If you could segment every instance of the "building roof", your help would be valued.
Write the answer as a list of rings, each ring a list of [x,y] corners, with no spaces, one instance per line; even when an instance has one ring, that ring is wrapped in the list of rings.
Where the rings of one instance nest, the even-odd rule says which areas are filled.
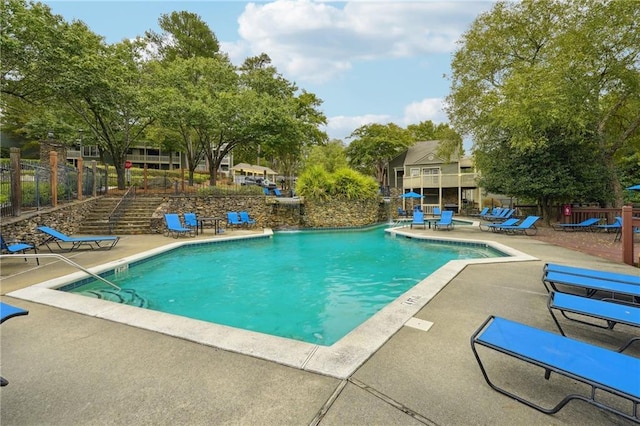
[[[417,142],[406,151],[404,162],[404,166],[431,164],[438,164],[457,161],[457,156],[455,155],[449,160],[439,156],[437,152],[440,141],[438,140],[433,140],[429,141],[423,141]],[[471,157],[463,157],[460,161],[460,165],[463,167],[473,167],[473,161]]]
[[[267,167],[255,165],[251,165],[247,163],[239,163],[234,166],[230,169],[234,172],[240,172],[253,174],[258,175],[276,175],[278,173]]]

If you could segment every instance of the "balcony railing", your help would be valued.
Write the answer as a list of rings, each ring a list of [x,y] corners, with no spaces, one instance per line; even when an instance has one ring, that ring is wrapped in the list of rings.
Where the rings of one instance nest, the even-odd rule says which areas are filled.
[[[404,177],[403,180],[403,188],[457,188],[458,186],[465,187],[477,187],[477,182],[478,174],[474,173],[463,173],[459,175],[455,174],[427,175],[422,176]]]

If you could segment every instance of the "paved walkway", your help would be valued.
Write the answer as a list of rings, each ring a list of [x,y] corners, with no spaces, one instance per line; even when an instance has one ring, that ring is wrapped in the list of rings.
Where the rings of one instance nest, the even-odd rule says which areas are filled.
[[[556,262],[633,274],[639,269],[525,236],[506,236],[480,232],[477,228],[459,227],[453,231],[412,230],[417,234],[496,240],[539,259],[527,262],[468,266],[414,316],[434,324],[427,332],[405,325],[345,381],[173,337],[6,296],[9,292],[74,271],[60,262],[45,261],[37,269],[32,259],[26,264],[20,259],[3,259],[0,266],[2,300],[29,310],[29,316],[9,320],[1,326],[2,375],[11,383],[0,390],[1,425],[51,425],[216,424],[253,425],[395,425],[515,425],[579,425],[626,424],[630,423],[582,402],[572,402],[557,415],[547,416],[493,391],[486,384],[470,350],[469,337],[488,315],[495,314],[553,331],[555,327],[546,308],[546,293],[540,281],[543,263]],[[492,374],[499,380],[546,402],[581,389],[555,375],[547,382],[542,371],[531,371],[518,364],[494,362]],[[107,252],[77,251],[71,258],[87,268],[167,243],[167,237],[155,236],[125,236],[114,250]],[[614,332],[567,323],[566,331],[577,338],[613,348],[630,336],[631,330],[618,326]],[[628,353],[640,357],[637,346]]]

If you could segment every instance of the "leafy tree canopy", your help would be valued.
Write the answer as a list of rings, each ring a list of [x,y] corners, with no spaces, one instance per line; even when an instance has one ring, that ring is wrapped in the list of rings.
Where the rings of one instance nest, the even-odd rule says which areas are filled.
[[[495,163],[501,160],[505,169],[514,174],[527,162],[539,168],[538,173],[512,187],[510,195],[531,197],[545,202],[547,208],[554,202],[584,197],[584,169],[599,170],[607,189],[600,192],[598,184],[593,189],[600,202],[614,201],[619,205],[621,198],[618,161],[623,152],[640,149],[638,130],[640,123],[640,70],[637,63],[640,53],[640,2],[577,0],[527,0],[520,2],[498,2],[491,11],[478,17],[461,39],[452,63],[451,92],[447,99],[449,117],[454,127],[464,134],[473,136],[479,166],[484,174],[496,172]],[[562,186],[549,184],[549,177],[561,178]],[[565,161],[557,161],[549,156],[562,154]],[[485,176],[486,182],[498,182],[497,177]],[[507,172],[499,178],[508,179]]]

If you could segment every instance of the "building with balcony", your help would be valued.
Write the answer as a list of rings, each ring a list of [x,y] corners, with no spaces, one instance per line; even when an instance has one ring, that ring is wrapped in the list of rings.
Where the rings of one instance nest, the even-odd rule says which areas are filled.
[[[142,145],[129,148],[127,153],[126,160],[131,162],[133,168],[144,168],[161,170],[173,170],[183,168],[187,169],[186,158],[180,151],[170,152],[164,151],[156,147]],[[89,145],[84,145],[66,149],[66,157],[67,161],[76,165],[78,159],[82,155],[83,161],[100,160],[98,147]],[[233,157],[230,153],[222,161],[218,170],[221,175],[228,177],[230,170],[233,165]],[[207,160],[203,159],[196,167],[195,171],[201,173],[208,173],[208,167]]]
[[[425,213],[432,213],[434,207],[453,210],[459,213],[463,211],[471,211],[479,207],[481,200],[481,190],[477,183],[478,175],[471,157],[461,157],[454,155],[449,159],[442,158],[437,154],[439,141],[423,141],[415,144],[406,151],[391,160],[388,168],[390,188],[398,190],[402,193],[412,191],[422,195],[421,199],[415,201],[413,205],[420,205]]]

